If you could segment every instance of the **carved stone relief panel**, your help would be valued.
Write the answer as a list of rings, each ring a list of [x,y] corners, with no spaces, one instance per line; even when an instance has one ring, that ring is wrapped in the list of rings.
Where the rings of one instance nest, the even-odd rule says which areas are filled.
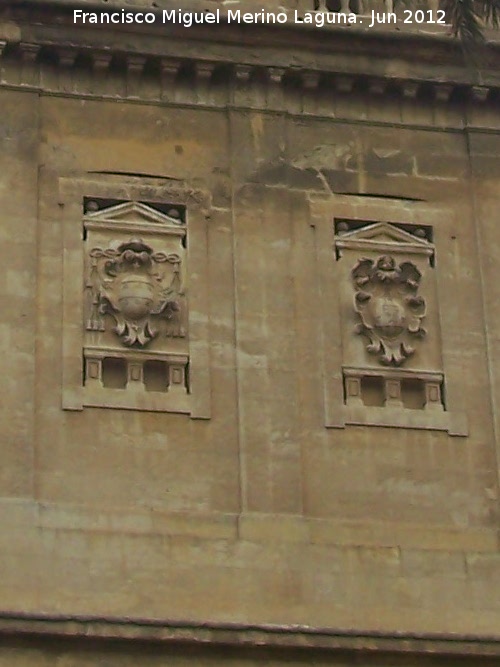
[[[367,351],[377,356],[381,364],[388,366],[401,366],[415,351],[412,339],[424,338],[426,332],[422,325],[422,321],[426,313],[426,303],[424,298],[417,293],[422,275],[413,262],[402,262],[398,265],[394,256],[387,254],[374,259],[364,258],[359,260],[351,271],[352,278],[355,289],[355,309],[361,320],[356,329],[356,333],[366,336],[369,342],[366,347]]]
[[[126,393],[143,393],[142,404],[158,402],[158,393],[176,393],[176,409],[183,410],[181,395],[188,396],[187,369],[189,360],[186,271],[186,229],[184,208],[133,201],[109,204],[105,199],[85,199],[83,216],[85,265],[84,324],[84,383],[88,403],[104,399],[116,407],[127,407],[131,402]],[[153,372],[151,362],[157,362]],[[154,372],[157,381],[150,380]],[[119,383],[120,374],[125,380]]]
[[[86,287],[88,294],[86,330],[91,331],[106,331],[105,315],[111,315],[114,320],[114,331],[126,347],[145,348],[157,336],[162,328],[165,336],[184,337],[186,332],[180,321],[180,302],[184,295],[180,274],[181,256],[175,253],[154,252],[153,248],[141,239],[133,237],[124,242],[111,243],[107,249],[99,247],[92,248],[89,253],[90,264]]]
[[[384,370],[384,375],[396,376],[402,368],[407,372],[442,372],[441,341],[436,286],[435,248],[432,239],[433,230],[431,226],[413,227],[396,223],[363,221],[335,220],[334,225],[334,240],[337,274],[339,278],[342,320],[343,366]]]
[[[202,418],[209,417],[209,379],[206,282],[207,274],[204,204],[208,203],[203,193],[175,188],[145,188],[144,184],[108,187],[102,184],[68,181],[61,188],[67,193],[63,200],[72,214],[66,217],[64,290],[65,306],[63,408],[79,409],[90,406],[187,413]],[[192,299],[187,244],[190,232],[195,236],[197,289]],[[190,327],[190,314],[193,310],[197,316]],[[157,198],[142,198],[145,191]]]
[[[399,209],[395,206],[364,201],[366,218],[358,201],[352,206],[350,197],[341,197],[336,206],[313,202],[313,221],[318,237],[318,261],[321,277],[325,350],[324,355],[327,374],[325,381],[326,425],[365,424],[443,430],[459,435],[466,434],[465,419],[447,402],[454,392],[444,391],[447,375],[443,358],[439,288],[439,265],[434,238],[435,213],[425,214],[425,204]],[[327,301],[334,306],[326,309]]]

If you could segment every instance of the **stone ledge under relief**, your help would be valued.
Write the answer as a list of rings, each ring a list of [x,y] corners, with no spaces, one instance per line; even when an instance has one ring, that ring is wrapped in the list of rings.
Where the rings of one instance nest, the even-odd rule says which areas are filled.
[[[467,418],[464,414],[458,413],[439,412],[427,413],[409,409],[396,409],[384,407],[359,407],[343,406],[341,413],[344,425],[360,425],[399,428],[420,429],[446,431],[453,436],[468,436]]]

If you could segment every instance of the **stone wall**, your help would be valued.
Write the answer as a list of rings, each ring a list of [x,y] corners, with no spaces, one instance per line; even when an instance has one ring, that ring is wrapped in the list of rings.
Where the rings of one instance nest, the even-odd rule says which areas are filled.
[[[500,606],[495,584],[500,576],[498,537],[496,266],[499,140],[497,88],[469,88],[468,97],[452,80],[463,75],[459,67],[429,95],[424,74],[412,72],[396,89],[373,68],[370,81],[335,74],[335,86],[322,73],[313,79],[258,61],[235,71],[182,64],[156,71],[135,56],[122,63],[128,35],[112,58],[90,61],[71,44],[53,60],[36,24],[19,21],[20,36],[8,43],[1,62],[0,213],[4,253],[2,338],[6,368],[2,394],[2,464],[0,472],[0,601],[4,613],[83,615],[319,628],[413,635],[453,633],[483,637],[497,635]],[[85,403],[82,397],[83,273],[84,197],[101,201],[165,202],[186,207],[188,237],[190,393],[195,403],[187,409],[126,409]],[[433,265],[426,265],[423,286],[436,279],[436,295],[426,287],[428,338],[417,345],[413,378],[425,382],[418,359],[427,344],[436,350],[425,371],[444,374],[445,393],[438,417],[415,418],[418,411],[399,404],[375,422],[347,410],[341,383],[347,345],[355,345],[361,369],[374,364],[354,331],[354,313],[335,304],[338,293],[352,288],[339,277],[334,221],[348,218],[358,226],[385,220],[413,252],[410,231],[432,228]],[[118,664],[118,658],[96,652],[93,657],[13,646],[0,651],[0,664]],[[312,67],[337,67],[327,52],[320,64],[302,51]],[[258,664],[260,658],[235,658],[231,664]],[[185,43],[183,53],[204,49],[203,43]],[[143,664],[161,664],[153,654]],[[282,47],[277,60],[292,56]],[[205,36],[214,59],[218,50]]]

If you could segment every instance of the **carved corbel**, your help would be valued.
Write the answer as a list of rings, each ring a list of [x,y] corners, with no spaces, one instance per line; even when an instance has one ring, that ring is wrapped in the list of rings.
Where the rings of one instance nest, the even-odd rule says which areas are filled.
[[[126,59],[127,69],[127,97],[140,97],[142,79],[142,75],[146,61],[146,57],[144,56],[133,54],[128,54]]]
[[[209,99],[210,87],[215,66],[213,62],[199,61],[196,64],[196,88],[198,100],[206,103]]]
[[[112,58],[112,54],[105,52],[100,53],[96,51],[93,55],[93,67],[95,72],[102,76],[106,74],[110,64]]]
[[[69,69],[73,67],[77,55],[77,51],[73,49],[59,48],[57,52],[58,53],[59,63],[62,67]]]
[[[22,78],[21,82],[23,85],[32,86],[39,84],[39,76],[37,60],[40,49],[40,45],[31,43],[22,42],[19,46],[23,64],[22,69]]]
[[[174,102],[176,89],[177,79],[179,68],[179,61],[163,58],[160,60],[161,84],[161,99]]]

